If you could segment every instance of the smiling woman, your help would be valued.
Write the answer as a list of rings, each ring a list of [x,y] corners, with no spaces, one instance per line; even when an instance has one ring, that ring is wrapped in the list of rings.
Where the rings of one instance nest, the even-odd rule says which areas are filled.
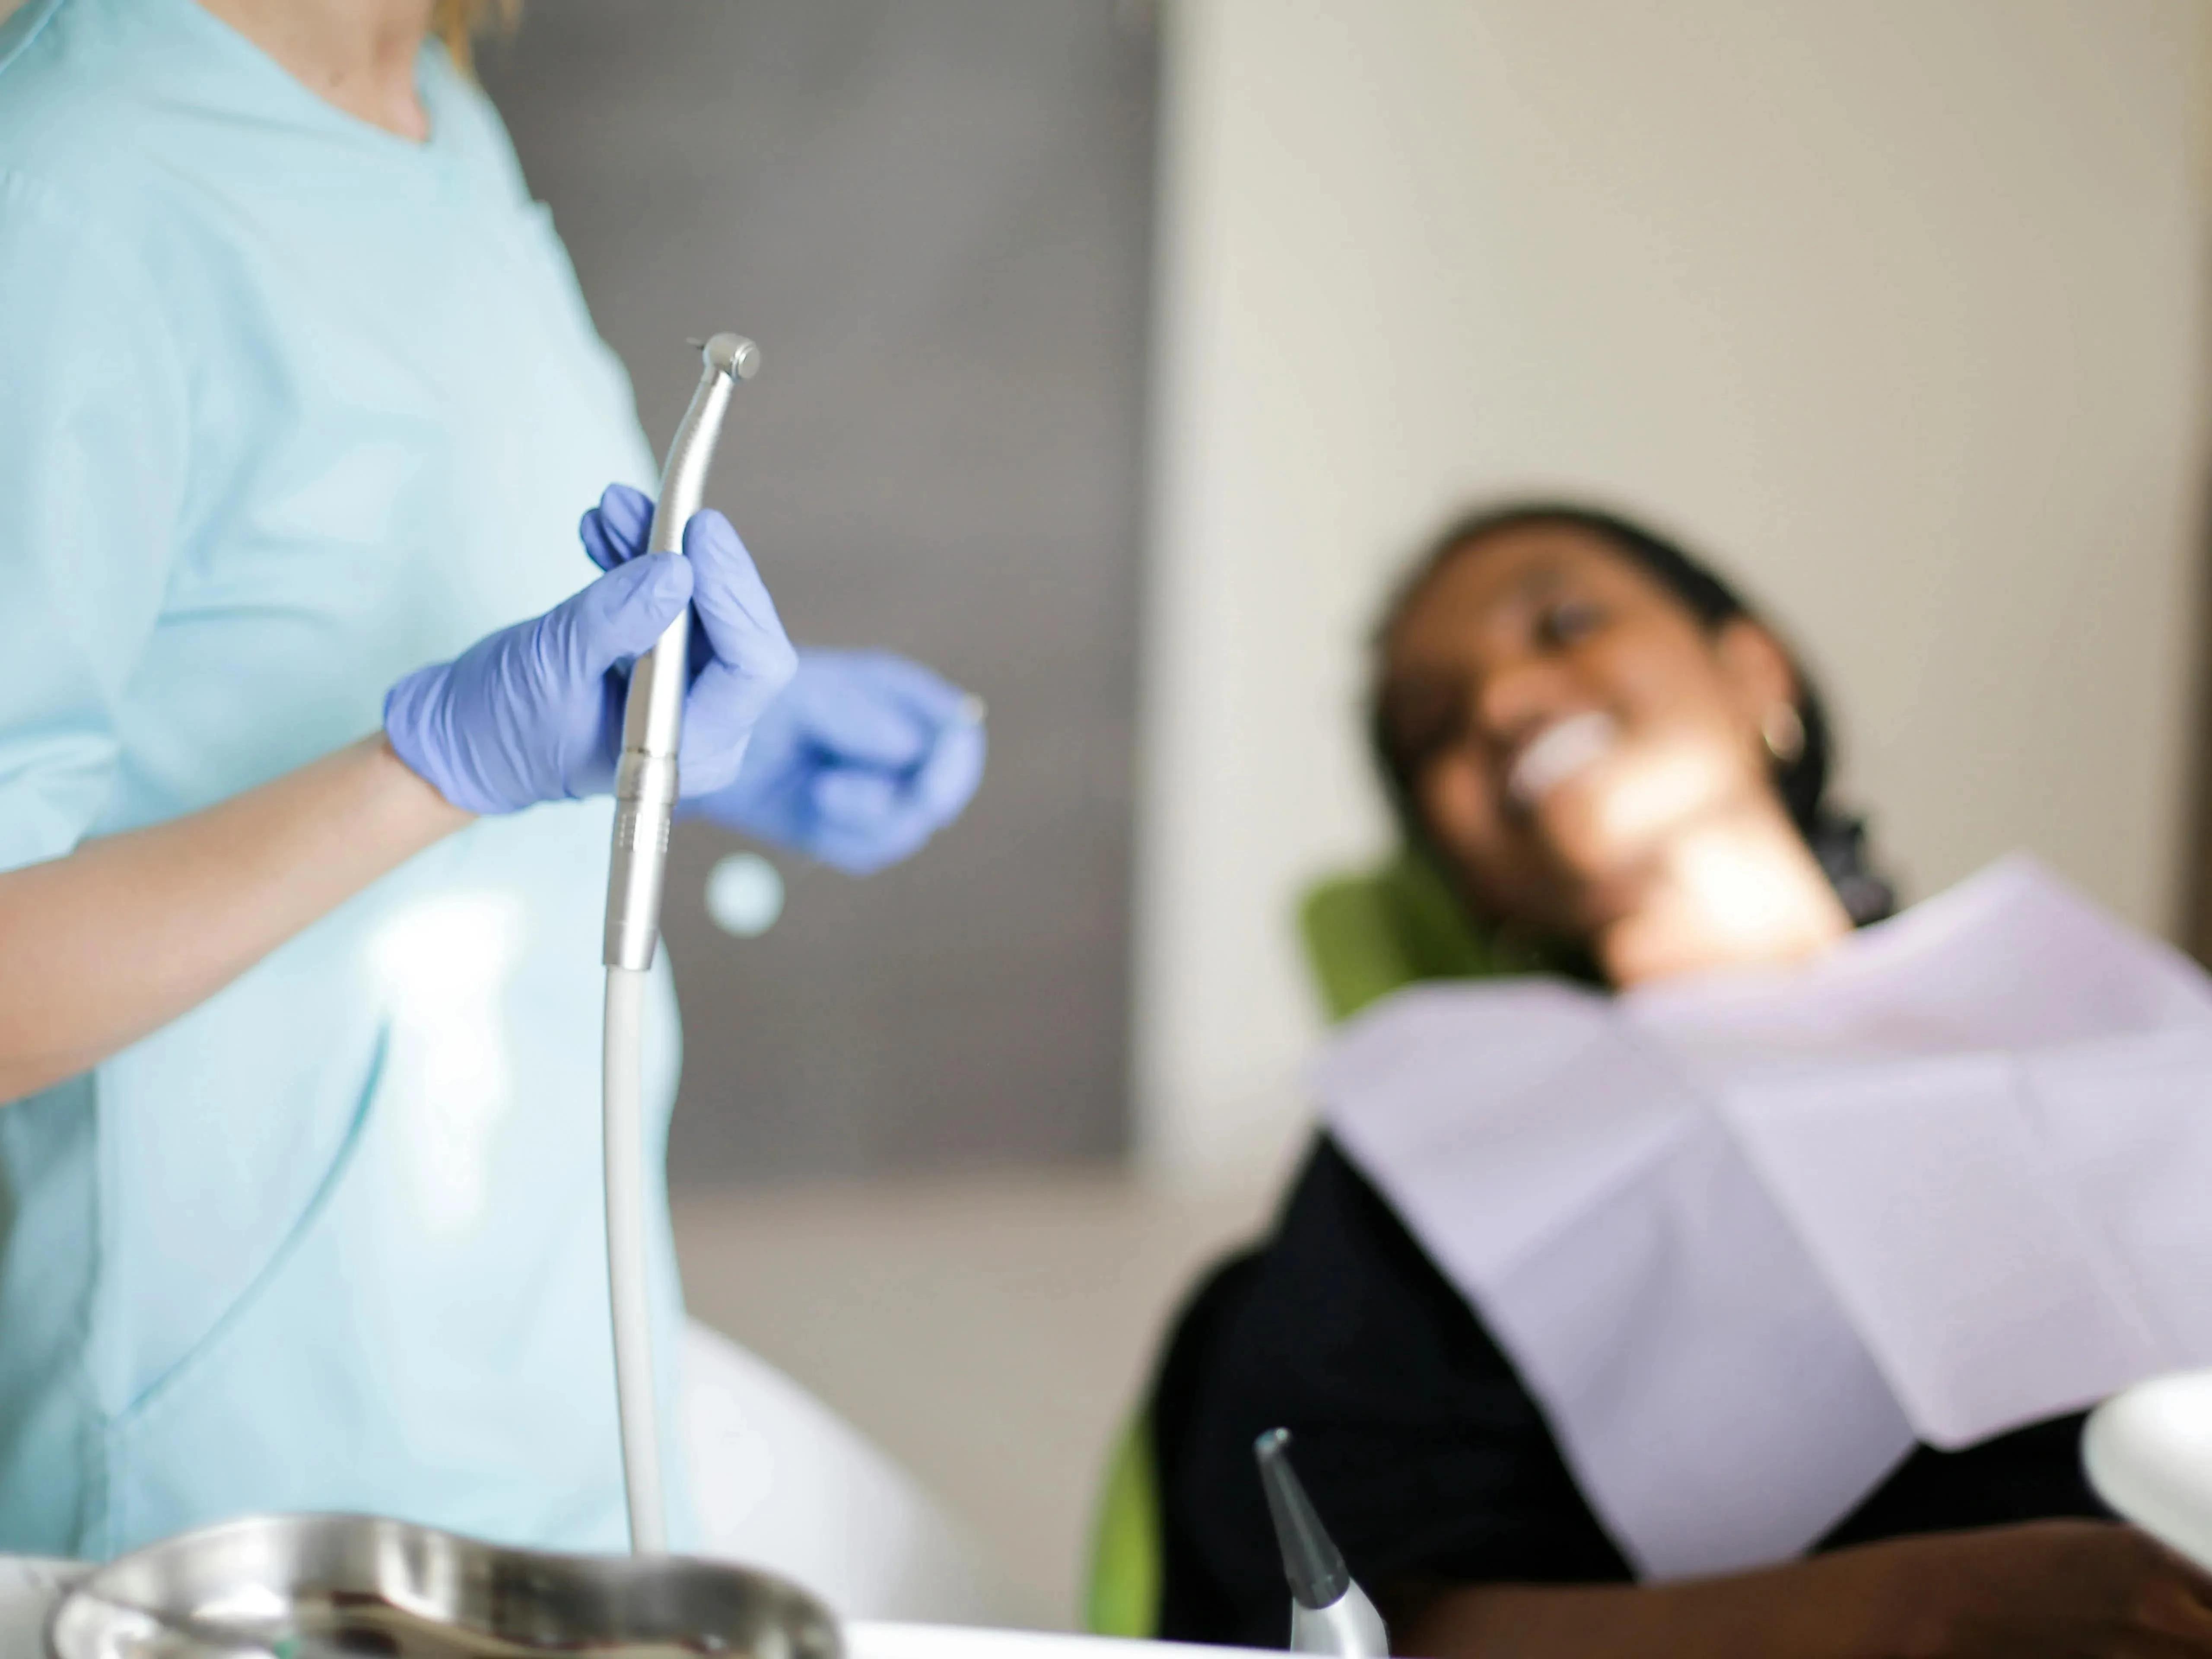
[[[1782,638],[1704,565],[1642,526],[1581,505],[1534,502],[1486,511],[1450,526],[1416,562],[1375,635],[1370,732],[1408,847],[1388,878],[1326,889],[1306,915],[1316,967],[1340,1016],[1406,989],[1350,1026],[1311,1074],[1326,1123],[1267,1241],[1218,1267],[1183,1310],[1157,1376],[1141,1444],[1158,1473],[1160,1636],[1280,1646],[1286,1603],[1249,1462],[1255,1434],[1288,1425],[1316,1506],[1389,1620],[1395,1650],[1454,1656],[1737,1653],[1782,1656],[2212,1653],[2212,1583],[2105,1515],[2080,1473],[2077,1407],[2099,1391],[2069,1385],[1944,1433],[1901,1407],[1856,1326],[1807,1254],[1804,1217],[1731,1148],[1733,1112],[1771,1131],[1783,1119],[1738,1088],[1742,1076],[1812,1076],[1826,1127],[1819,1182],[1877,1215],[1886,1262],[1908,1217],[2038,1215],[2016,1193],[1973,1185],[2002,1136],[1960,1108],[1960,1074],[2026,1067],[1998,1033],[2031,983],[2054,994],[2024,1028],[2048,1048],[2056,1016],[2126,975],[2073,964],[2114,942],[2101,919],[2071,936],[2051,907],[2006,911],[2017,926],[1981,961],[1949,957],[1901,992],[1889,968],[1972,930],[1940,901],[1858,946],[1851,933],[1893,908],[1857,823],[1829,803],[1830,731],[1820,698]],[[1916,1268],[2039,1286],[2004,1316],[2030,1349],[2078,1354],[2095,1346],[2077,1306],[2046,1291],[2014,1244],[1951,1233]],[[2100,1144],[2148,1145],[2142,1085],[2107,1062]],[[1403,953],[1332,978],[1331,950],[1401,923]],[[1749,1001],[1787,1001],[1797,1024],[1752,1025],[1743,1074],[1726,1071]],[[2203,1014],[2202,981],[2138,940],[2148,983],[2183,975],[2179,1006]],[[1915,1048],[1942,1054],[1945,1076],[1904,1085],[1880,1065]],[[1980,1293],[1952,1297],[1938,1326],[1968,1346]],[[1365,935],[1323,913],[1339,898],[1369,907]],[[1671,1048],[1668,1008],[1711,1015]],[[1859,1097],[1836,1082],[1869,1056],[1879,1074]],[[1712,969],[1771,971],[1652,990]],[[1885,1170],[1930,1170],[1911,1193]]]
[[[1587,951],[1611,983],[1627,985],[1700,966],[1802,957],[1890,908],[1891,893],[1867,865],[1861,827],[1826,802],[1831,740],[1821,699],[1780,639],[1717,575],[1651,531],[1618,517],[1569,503],[1521,503],[1481,512],[1449,527],[1416,566],[1378,631],[1371,730],[1388,787],[1408,836],[1438,860],[1477,917],[1493,928]]]

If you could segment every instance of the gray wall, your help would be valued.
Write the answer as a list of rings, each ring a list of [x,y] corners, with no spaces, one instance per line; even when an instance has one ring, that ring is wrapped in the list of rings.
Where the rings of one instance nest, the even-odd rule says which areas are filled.
[[[860,882],[777,854],[789,888],[785,917],[760,939],[726,938],[700,905],[705,872],[732,842],[699,824],[678,829],[665,933],[684,999],[687,1060],[670,1166],[684,1185],[1111,1154],[1125,1146],[1125,982],[1154,47],[1143,8],[1098,0],[530,0],[519,36],[483,50],[480,71],[507,118],[535,192],[550,204],[602,332],[629,364],[648,434],[664,445],[696,374],[684,337],[730,326],[761,341],[766,366],[732,413],[709,499],[740,526],[802,642],[892,645],[980,690],[991,705],[992,769],[969,816],[906,867]]]

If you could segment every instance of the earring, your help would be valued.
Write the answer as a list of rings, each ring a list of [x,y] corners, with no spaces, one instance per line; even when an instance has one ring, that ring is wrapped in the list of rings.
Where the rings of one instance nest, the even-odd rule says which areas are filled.
[[[1802,720],[1795,706],[1784,701],[1771,706],[1761,720],[1760,732],[1765,745],[1775,761],[1785,766],[1795,763],[1804,752],[1806,733]]]

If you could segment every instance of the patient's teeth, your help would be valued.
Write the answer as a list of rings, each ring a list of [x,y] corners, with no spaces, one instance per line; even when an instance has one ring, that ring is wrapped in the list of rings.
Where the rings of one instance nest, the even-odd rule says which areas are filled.
[[[1522,749],[1508,772],[1507,790],[1516,804],[1527,809],[1535,806],[1545,795],[1603,757],[1617,741],[1617,726],[1612,718],[1601,711],[1590,711],[1561,720],[1545,730]]]

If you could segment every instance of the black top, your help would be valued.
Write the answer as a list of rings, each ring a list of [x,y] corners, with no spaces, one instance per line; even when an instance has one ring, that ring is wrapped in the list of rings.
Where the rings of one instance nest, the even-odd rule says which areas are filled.
[[[1256,1436],[1279,1425],[1293,1431],[1295,1468],[1358,1580],[1378,1596],[1425,1583],[1627,1581],[1632,1572],[1574,1482],[1539,1407],[1473,1309],[1432,1264],[1386,1202],[1328,1138],[1321,1139],[1287,1201],[1273,1239],[1217,1267],[1180,1314],[1155,1386],[1151,1418],[1164,1527],[1161,1637],[1281,1649],[1288,1638],[1289,1598],[1252,1453]],[[2054,1516],[2105,1516],[2079,1468],[2079,1415],[2068,1415],[1948,1454],[1919,1447],[1816,1547],[1824,1549],[1890,1536]]]

